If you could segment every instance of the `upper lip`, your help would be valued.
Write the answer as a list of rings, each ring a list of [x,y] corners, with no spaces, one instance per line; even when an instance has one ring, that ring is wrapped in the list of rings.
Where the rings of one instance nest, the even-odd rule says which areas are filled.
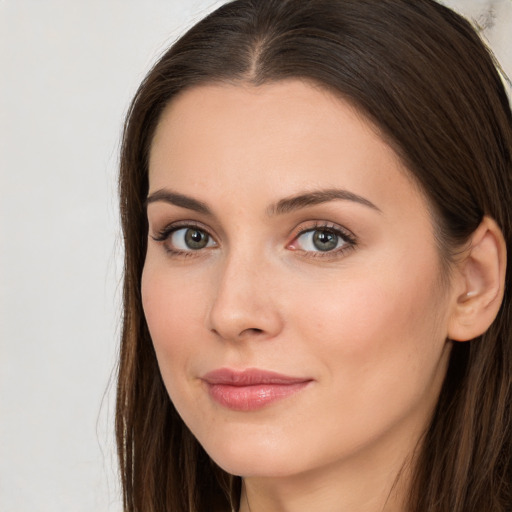
[[[269,385],[288,385],[310,381],[310,378],[289,376],[270,371],[260,369],[252,368],[241,370],[235,370],[227,368],[220,368],[207,373],[201,379],[209,384],[214,385],[246,386],[250,386],[266,384]]]

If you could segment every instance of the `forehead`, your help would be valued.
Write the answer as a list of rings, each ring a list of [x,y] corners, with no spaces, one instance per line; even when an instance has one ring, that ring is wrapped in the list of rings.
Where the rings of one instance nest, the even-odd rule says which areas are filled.
[[[215,192],[236,191],[238,198],[259,196],[270,201],[307,189],[342,187],[356,194],[365,195],[372,203],[377,200],[394,201],[399,197],[417,199],[418,191],[398,156],[380,136],[376,128],[353,106],[323,88],[296,79],[258,86],[223,84],[204,85],[187,90],[174,99],[164,112],[155,133],[150,154],[150,192],[165,187],[179,188],[183,193],[215,196]]]

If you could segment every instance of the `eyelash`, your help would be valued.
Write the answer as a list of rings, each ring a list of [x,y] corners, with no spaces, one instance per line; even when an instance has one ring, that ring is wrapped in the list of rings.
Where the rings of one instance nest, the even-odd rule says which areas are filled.
[[[171,256],[186,257],[193,257],[198,255],[201,250],[188,250],[186,251],[169,247],[165,243],[173,233],[181,229],[191,228],[192,229],[196,229],[208,235],[211,239],[215,239],[210,234],[208,230],[199,223],[188,221],[189,222],[178,223],[174,223],[166,226],[155,235],[157,236],[150,236],[153,240],[162,244],[166,252]]]
[[[357,240],[353,233],[342,227],[331,223],[319,222],[315,222],[314,224],[299,228],[293,235],[293,240],[286,247],[290,247],[298,238],[307,233],[317,231],[322,231],[333,234],[339,237],[344,244],[342,247],[329,251],[309,251],[298,249],[292,249],[298,252],[301,252],[304,257],[313,258],[330,258],[341,257],[348,251],[354,249],[357,245]],[[198,256],[204,249],[192,250],[183,250],[172,248],[165,244],[169,237],[178,230],[187,228],[196,229],[204,233],[213,240],[216,240],[211,235],[208,230],[199,223],[190,221],[181,223],[174,223],[166,226],[155,235],[150,237],[155,241],[163,244],[165,251],[172,256],[183,257],[191,257]]]
[[[316,222],[312,225],[299,228],[294,235],[292,243],[296,241],[298,238],[306,233],[317,231],[321,231],[334,234],[339,237],[344,244],[342,247],[329,251],[306,251],[299,249],[294,249],[298,252],[303,252],[304,257],[313,258],[328,258],[332,259],[338,257],[344,256],[347,251],[354,249],[357,245],[357,239],[353,233],[347,229],[331,223],[321,222]]]

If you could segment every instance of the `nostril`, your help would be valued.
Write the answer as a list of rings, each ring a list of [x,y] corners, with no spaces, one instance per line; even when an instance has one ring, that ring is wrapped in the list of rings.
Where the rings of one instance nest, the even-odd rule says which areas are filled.
[[[238,334],[238,338],[242,338],[246,336],[254,336],[263,334],[265,332],[263,329],[257,328],[248,328],[243,330]]]
[[[248,331],[255,334],[259,334],[265,332],[261,329],[257,328],[249,328],[251,329],[247,329],[241,333]]]
[[[253,335],[254,336],[264,334],[264,329],[256,328],[246,328],[248,329],[244,329],[237,334],[233,333],[234,334],[233,338],[238,338],[238,339]],[[223,337],[227,336],[226,332],[224,335],[216,329],[214,327],[211,331],[211,332],[218,336]]]

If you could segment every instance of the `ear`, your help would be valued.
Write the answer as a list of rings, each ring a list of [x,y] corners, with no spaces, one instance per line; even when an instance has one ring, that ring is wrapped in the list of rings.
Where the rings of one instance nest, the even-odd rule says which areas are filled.
[[[454,304],[448,327],[448,337],[455,341],[468,341],[484,333],[493,322],[500,308],[504,294],[506,263],[506,246],[502,232],[494,220],[486,216],[471,237],[468,246],[456,264],[454,275]]]

